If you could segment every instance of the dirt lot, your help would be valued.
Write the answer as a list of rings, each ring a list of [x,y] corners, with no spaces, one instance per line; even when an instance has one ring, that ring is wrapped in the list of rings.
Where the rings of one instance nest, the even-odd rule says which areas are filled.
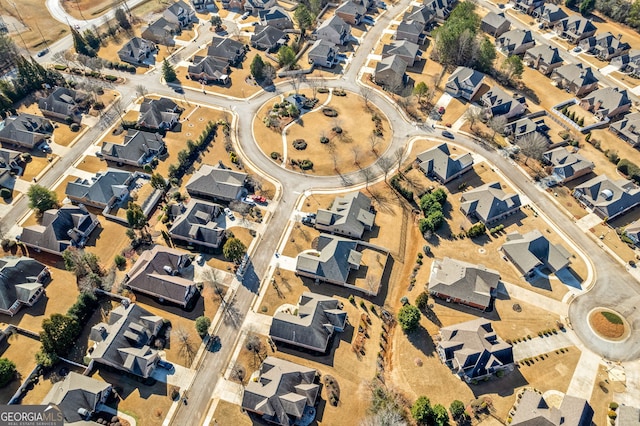
[[[19,22],[24,22],[26,28],[18,34],[13,32],[13,27],[11,37],[20,48],[23,48],[25,43],[30,49],[38,50],[46,47],[41,37],[44,37],[49,44],[68,34],[69,30],[67,25],[56,20],[45,10],[43,14],[44,4],[41,0],[23,0],[19,2],[19,9],[12,7],[7,3],[3,3],[1,13],[4,16],[10,16],[15,19],[19,30],[22,29]],[[35,55],[35,51],[30,52]]]
[[[113,2],[109,0],[75,0],[74,2],[70,1],[62,2],[62,6],[67,13],[77,19],[91,19],[102,15],[113,7]]]
[[[238,405],[227,402],[223,400],[219,400],[210,425],[222,424],[224,422],[229,422],[234,425],[239,426],[249,426],[256,425],[245,412],[244,414]]]
[[[623,382],[616,380],[615,373],[609,374],[608,371],[610,367],[606,367],[600,364],[590,400],[590,404],[594,410],[593,423],[600,425],[607,425],[609,420],[607,416],[609,409],[609,403],[616,400],[616,394],[625,392],[626,386]]]

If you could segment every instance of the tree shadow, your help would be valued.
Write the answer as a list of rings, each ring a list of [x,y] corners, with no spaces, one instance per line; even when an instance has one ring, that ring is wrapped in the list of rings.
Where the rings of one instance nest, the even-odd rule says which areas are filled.
[[[425,356],[434,357],[436,351],[435,344],[432,338],[426,329],[420,324],[417,328],[409,333],[404,333],[407,339],[414,347],[422,352]]]
[[[475,397],[488,394],[496,394],[502,397],[514,396],[515,390],[527,385],[529,383],[516,366],[514,370],[510,372],[505,372],[505,374],[502,378],[493,377],[486,381],[482,381],[477,384],[478,385],[468,384]]]
[[[445,300],[438,298],[433,298],[436,304],[460,311],[476,317],[481,317],[491,321],[500,321],[501,319],[499,313],[495,310],[493,298],[492,299],[489,306],[486,311],[482,311],[478,309],[465,305],[457,303],[449,302]]]

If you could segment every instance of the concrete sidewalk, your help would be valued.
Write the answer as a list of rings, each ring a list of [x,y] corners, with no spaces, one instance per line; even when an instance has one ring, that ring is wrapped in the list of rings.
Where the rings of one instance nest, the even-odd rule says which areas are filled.
[[[513,284],[501,281],[502,285],[499,285],[498,292],[507,295],[512,299],[516,299],[520,300],[544,310],[552,312],[562,317],[568,316],[568,306],[561,302],[542,295]]]
[[[565,394],[589,400],[591,397],[597,374],[602,358],[599,356],[589,351],[583,351],[576,367],[571,381]]]
[[[534,357],[543,354],[548,353],[573,345],[573,343],[566,333],[560,332],[547,337],[536,337],[531,340],[514,344],[513,349],[514,360],[519,361],[524,359]]]

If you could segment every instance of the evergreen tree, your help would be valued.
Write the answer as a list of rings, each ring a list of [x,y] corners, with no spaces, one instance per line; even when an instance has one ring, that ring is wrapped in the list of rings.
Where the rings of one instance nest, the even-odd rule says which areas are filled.
[[[131,29],[131,24],[128,19],[126,14],[122,8],[118,8],[115,13],[115,17],[120,27],[124,29],[124,30],[128,30]]]
[[[173,66],[169,63],[167,59],[165,58],[163,62],[162,69],[163,78],[168,82],[173,82],[177,81],[177,75],[175,70]]]
[[[259,81],[263,79],[264,75],[264,62],[261,57],[260,55],[256,55],[252,61],[250,65],[250,69],[251,73],[255,80]]]
[[[591,13],[594,10],[595,6],[595,0],[582,0],[582,1],[579,6],[579,12],[583,15],[587,15]]]
[[[74,44],[74,48],[76,52],[83,55],[92,57],[96,55],[95,51],[94,51],[90,47],[85,39],[75,28],[71,28],[72,35]]]
[[[84,33],[84,38],[86,42],[92,49],[97,51],[99,49],[100,45],[100,40],[96,33],[91,30],[92,29],[87,29]]]

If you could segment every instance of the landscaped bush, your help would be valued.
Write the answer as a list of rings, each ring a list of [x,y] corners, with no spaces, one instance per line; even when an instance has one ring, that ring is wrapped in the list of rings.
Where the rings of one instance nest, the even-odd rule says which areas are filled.
[[[332,128],[332,131],[337,134],[341,134],[343,131],[343,130],[340,126],[336,126]]]
[[[486,229],[485,225],[481,222],[479,222],[471,227],[466,233],[466,235],[470,238],[474,238],[481,235],[485,235]]]
[[[391,179],[390,183],[393,189],[394,189],[407,200],[410,202],[413,202],[413,192],[405,188],[400,184],[398,174]]]
[[[298,163],[299,167],[303,170],[309,170],[313,168],[313,163],[311,160],[307,159],[303,160]]]
[[[119,268],[123,268],[126,264],[126,258],[123,256],[119,254],[114,257],[114,261],[115,265]]]
[[[329,93],[329,89],[325,87],[322,87],[317,89],[317,92],[323,94]]]
[[[57,65],[54,65],[54,69],[59,71],[63,71],[67,69],[67,66],[59,64],[55,64]]]
[[[106,75],[104,78],[105,80],[113,82],[117,80],[118,78],[116,76],[110,75]]]
[[[344,90],[340,89],[336,89],[333,91],[333,95],[338,96],[346,96],[346,92]]]
[[[320,137],[320,143],[325,144],[329,143],[330,141],[328,137],[324,136]]]
[[[334,109],[332,108],[326,107],[322,109],[323,114],[328,117],[336,117],[338,116],[338,112]]]
[[[96,110],[100,110],[104,109],[105,106],[103,102],[99,101],[98,101],[93,104],[93,108]]]
[[[280,153],[273,151],[275,152],[271,152],[270,157],[275,160],[279,159],[281,157]]]
[[[626,159],[620,159],[617,165],[617,170],[619,171],[637,183],[640,183],[640,169],[638,166]]]
[[[80,125],[77,123],[71,123],[70,126],[70,130],[74,132],[76,132],[80,130]]]
[[[302,150],[306,149],[307,145],[306,141],[303,139],[297,139],[293,141],[293,147],[297,150]]]

